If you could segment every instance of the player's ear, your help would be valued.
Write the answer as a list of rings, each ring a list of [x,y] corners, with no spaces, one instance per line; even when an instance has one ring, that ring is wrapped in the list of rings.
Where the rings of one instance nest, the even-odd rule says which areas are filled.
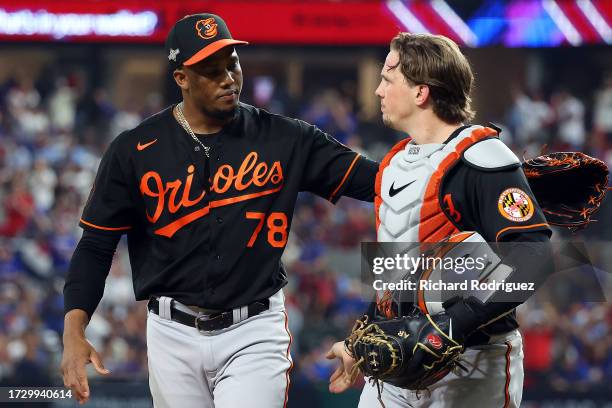
[[[184,68],[183,67],[179,67],[173,71],[173,77],[175,81],[180,88],[184,90],[186,90],[189,88],[188,83],[188,76],[187,76]]]
[[[422,84],[419,84],[415,85],[414,90],[415,102],[417,106],[421,106],[425,104],[427,101],[430,94],[430,89],[428,85]]]

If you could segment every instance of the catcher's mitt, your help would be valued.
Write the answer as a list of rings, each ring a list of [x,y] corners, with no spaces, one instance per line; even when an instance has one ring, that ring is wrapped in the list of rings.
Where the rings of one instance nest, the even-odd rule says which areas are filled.
[[[345,341],[346,350],[356,361],[353,370],[359,369],[372,380],[386,382],[402,388],[414,390],[423,390],[441,379],[457,366],[461,367],[459,360],[464,348],[458,341],[452,338],[452,330],[449,317],[443,313],[432,316],[415,310],[412,315],[401,318],[368,323],[368,315],[357,321],[350,335]]]
[[[568,227],[574,231],[586,227],[591,221],[592,214],[599,208],[607,190],[608,178],[608,167],[604,162],[580,152],[559,152],[543,155],[524,162],[522,166],[531,188],[549,224]]]

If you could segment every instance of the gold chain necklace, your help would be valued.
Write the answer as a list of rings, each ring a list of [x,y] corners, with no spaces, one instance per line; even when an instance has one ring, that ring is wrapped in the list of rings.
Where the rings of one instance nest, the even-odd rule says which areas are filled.
[[[205,155],[209,158],[210,156],[210,146],[205,146],[196,136],[190,126],[184,115],[182,105],[183,107],[183,101],[176,105],[177,118],[179,123],[188,134],[200,145],[201,145],[204,150]]]

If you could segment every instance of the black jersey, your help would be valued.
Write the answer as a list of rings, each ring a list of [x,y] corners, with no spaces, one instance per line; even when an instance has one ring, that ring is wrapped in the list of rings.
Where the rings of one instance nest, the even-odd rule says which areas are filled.
[[[218,133],[200,137],[207,150],[186,133],[173,116],[171,107],[146,120],[134,129],[121,134],[111,143],[103,157],[80,223],[83,229],[111,234],[126,234],[136,297],[138,301],[154,295],[170,296],[186,304],[218,309],[234,308],[270,296],[286,284],[286,273],[280,261],[289,234],[294,208],[299,191],[310,191],[334,203],[343,195],[372,201],[377,164],[359,155],[317,128],[302,121],[270,113],[242,103],[236,118]]]
[[[550,228],[520,166],[498,170],[483,170],[472,167],[460,161],[447,175],[441,188],[442,207],[447,215],[458,227],[459,231],[477,231],[488,242],[508,241],[515,235],[526,232],[543,231],[550,235]]]
[[[528,242],[546,242],[550,236],[551,230],[531,190],[521,167],[492,171],[477,169],[460,162],[450,173],[441,189],[443,200],[442,207],[447,214],[462,231],[478,231],[487,242],[505,241]],[[490,324],[483,331],[490,335],[505,333],[518,328],[515,311]],[[523,217],[514,217],[510,206],[520,207],[520,203],[516,203],[514,197],[520,197],[530,203],[523,214],[520,213],[521,207],[516,210]],[[478,331],[467,344],[478,344],[488,340]]]

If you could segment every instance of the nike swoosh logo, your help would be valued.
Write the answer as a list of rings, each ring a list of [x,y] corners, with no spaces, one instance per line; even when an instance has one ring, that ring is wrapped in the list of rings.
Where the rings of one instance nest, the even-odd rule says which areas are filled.
[[[137,145],[137,150],[140,151],[144,150],[145,149],[156,142],[158,140],[156,139],[152,141],[144,144],[141,144],[139,141]]]
[[[403,186],[396,189],[394,187],[394,183],[393,181],[392,185],[389,190],[389,196],[392,197],[393,197],[403,190],[407,187],[414,183],[417,180],[413,180],[413,181]]]

